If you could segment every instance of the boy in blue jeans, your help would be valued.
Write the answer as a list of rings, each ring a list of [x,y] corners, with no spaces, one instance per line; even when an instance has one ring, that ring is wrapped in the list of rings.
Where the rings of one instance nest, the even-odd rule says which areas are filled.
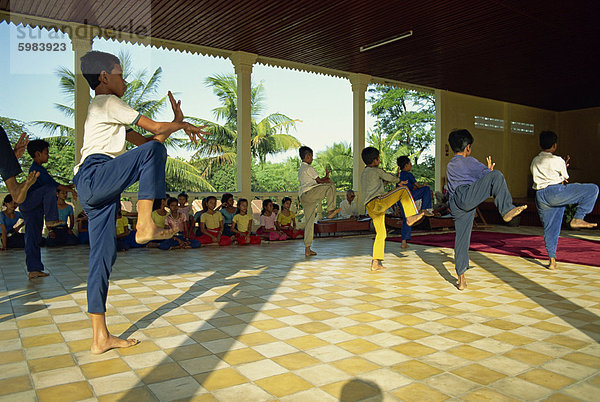
[[[401,156],[397,158],[397,164],[400,171],[400,182],[406,182],[406,187],[411,191],[414,201],[421,200],[421,210],[425,212],[425,216],[433,216],[432,210],[432,199],[430,187],[417,183],[413,174],[411,173],[412,165],[408,156]],[[407,223],[401,204],[397,203],[397,207],[402,211],[403,221],[401,232],[401,248],[405,249],[409,247],[407,241],[411,239],[412,228]]]
[[[468,251],[474,218],[477,206],[491,196],[506,223],[526,209],[526,205],[517,207],[512,203],[512,197],[507,187],[504,177],[500,171],[494,170],[495,163],[492,163],[490,155],[487,159],[487,167],[474,158],[470,156],[474,139],[468,130],[464,129],[451,131],[448,141],[455,155],[448,164],[446,171],[449,195],[449,207],[455,223],[455,266],[458,278],[458,290],[464,290],[467,286],[465,275],[469,262]]]
[[[597,224],[584,221],[584,216],[593,210],[598,195],[599,187],[595,184],[566,183],[569,177],[567,171],[569,156],[566,161],[558,156],[553,155],[557,148],[557,135],[551,131],[542,131],[539,139],[542,150],[532,161],[530,168],[533,178],[533,188],[536,192],[536,204],[540,218],[543,224],[545,245],[549,258],[548,269],[556,270],[556,253],[565,207],[570,204],[577,204],[577,209],[574,217],[570,222],[570,226],[575,229],[584,228],[595,228]]]
[[[171,238],[176,231],[156,227],[151,218],[153,199],[165,197],[165,167],[167,155],[163,142],[175,131],[184,130],[194,143],[205,134],[201,129],[183,121],[180,101],[176,102],[170,91],[168,95],[174,114],[173,122],[156,122],[140,114],[120,99],[124,95],[126,88],[119,59],[111,54],[92,50],[81,58],[81,71],[96,95],[90,103],[85,124],[81,161],[75,168],[74,181],[80,196],[80,202],[89,219],[90,258],[87,291],[88,308],[93,330],[92,353],[102,353],[113,348],[128,347],[139,343],[134,339],[121,339],[110,334],[107,327],[105,316],[109,276],[116,258],[116,218],[120,203],[120,193],[139,180],[138,222],[135,239],[140,245],[151,241]],[[152,137],[145,137],[126,126],[136,125],[154,134]],[[138,147],[126,152],[125,140]]]
[[[75,199],[77,195],[73,189],[73,185],[61,185],[54,179],[42,165],[49,161],[49,144],[44,140],[39,139],[28,142],[27,150],[33,161],[29,172],[38,175],[37,181],[30,188],[24,202],[19,206],[25,222],[25,247],[26,263],[29,279],[48,276],[42,263],[40,246],[42,241],[42,236],[44,217],[48,228],[54,227],[62,223],[58,218],[57,200],[56,193],[58,189],[73,193]]]

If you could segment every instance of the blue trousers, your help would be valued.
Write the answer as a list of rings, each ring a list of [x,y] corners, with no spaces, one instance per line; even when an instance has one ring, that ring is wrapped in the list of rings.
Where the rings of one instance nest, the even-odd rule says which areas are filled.
[[[29,272],[44,270],[44,266],[41,260],[41,252],[40,247],[42,240],[42,235],[44,218],[49,221],[58,220],[58,214],[56,192],[56,188],[53,184],[44,186],[29,190],[25,201],[19,207],[25,223],[25,247],[26,265]]]
[[[545,245],[549,258],[555,258],[565,207],[571,204],[577,204],[577,208],[574,218],[580,219],[584,219],[585,215],[592,211],[598,196],[599,190],[597,184],[584,184],[575,183],[566,185],[560,184],[552,185],[536,192],[536,204],[540,218],[544,227],[544,235]]]
[[[90,242],[89,269],[87,288],[88,312],[93,313],[105,313],[109,277],[116,258],[116,215],[120,202],[120,194],[127,188],[139,180],[138,199],[149,199],[164,198],[166,193],[165,180],[166,148],[158,141],[150,141],[113,159],[106,155],[94,154],[87,157],[74,178],[80,202],[88,217],[88,230]]]
[[[168,250],[172,247],[176,247],[180,244],[173,238],[170,239],[168,239],[161,241],[160,240],[159,246],[158,248],[162,250]],[[196,249],[194,248],[199,248],[201,245],[200,241],[193,239],[189,239],[190,244],[191,248]],[[177,238],[185,242],[185,238],[181,235],[176,235]]]
[[[421,205],[421,209],[432,209],[432,203],[431,190],[427,185],[423,187],[411,190],[411,193],[415,202],[418,200],[422,201]],[[398,202],[397,205],[402,211],[403,217],[403,221],[401,231],[401,236],[402,240],[410,240],[412,231],[411,227],[407,224],[405,215],[400,202]]]
[[[78,235],[78,240],[79,244],[89,244],[89,233],[87,232],[79,232]]]
[[[22,172],[21,168],[16,157],[15,158],[14,152],[7,135],[4,129],[0,125],[0,177],[5,181],[10,178],[16,176]]]
[[[455,268],[458,276],[464,274],[469,267],[469,259],[468,252],[473,223],[474,218],[477,206],[491,196],[494,197],[495,204],[499,211],[503,216],[515,207],[512,201],[512,196],[508,190],[504,176],[500,171],[495,170],[490,172],[472,184],[459,186],[450,197],[449,202],[449,207],[455,223]]]

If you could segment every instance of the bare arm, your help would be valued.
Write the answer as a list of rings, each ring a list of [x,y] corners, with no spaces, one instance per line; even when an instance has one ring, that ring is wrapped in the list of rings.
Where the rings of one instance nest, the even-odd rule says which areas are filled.
[[[2,232],[2,245],[0,248],[0,250],[6,250],[7,248],[7,230],[5,225],[1,223],[0,227]]]

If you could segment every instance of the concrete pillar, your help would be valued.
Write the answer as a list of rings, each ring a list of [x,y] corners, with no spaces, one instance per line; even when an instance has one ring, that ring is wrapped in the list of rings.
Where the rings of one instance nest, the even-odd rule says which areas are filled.
[[[353,188],[356,192],[356,200],[362,213],[364,209],[363,195],[360,191],[360,179],[364,166],[361,156],[361,152],[365,147],[365,119],[366,115],[365,98],[365,93],[371,80],[371,76],[363,74],[350,74],[349,79],[352,87],[353,97],[353,141],[352,145],[353,155]]]
[[[251,148],[251,78],[252,68],[257,58],[257,55],[240,51],[234,53],[229,57],[234,66],[237,77],[237,190],[242,197],[252,200],[251,193],[251,165],[252,161]]]
[[[435,91],[435,168],[435,191],[442,191],[443,186],[442,179],[442,166],[445,166],[445,161],[442,155],[445,154],[445,146],[447,143],[443,137],[442,128],[442,91],[437,89]]]
[[[71,37],[72,48],[74,52],[74,59],[75,85],[75,97],[74,101],[75,115],[75,164],[78,164],[81,158],[81,149],[83,145],[83,135],[84,125],[90,100],[90,90],[89,85],[81,72],[80,58],[92,49],[93,39],[85,38],[84,39]]]

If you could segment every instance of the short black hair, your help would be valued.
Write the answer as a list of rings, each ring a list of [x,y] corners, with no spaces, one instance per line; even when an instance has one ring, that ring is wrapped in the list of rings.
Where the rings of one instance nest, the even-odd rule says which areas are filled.
[[[187,202],[188,198],[189,198],[187,193],[183,192],[181,192],[177,197],[177,198],[182,197],[184,197],[186,200]]]
[[[153,211],[161,209],[162,205],[162,203],[163,199],[159,198],[155,198],[153,202],[153,206],[152,209]]]
[[[4,205],[7,204],[11,203],[13,201],[13,197],[9,194],[7,194],[4,199],[3,202]]]
[[[179,203],[177,199],[173,197],[171,197],[167,199],[167,206],[169,206],[172,202],[176,202],[177,204]]]
[[[81,70],[83,75],[88,82],[93,91],[100,83],[99,76],[103,70],[110,74],[115,65],[120,64],[120,60],[114,55],[109,53],[97,51],[90,51],[80,58],[81,64]]]
[[[373,147],[367,147],[362,150],[361,156],[363,161],[366,165],[370,165],[375,159],[379,158],[380,154],[379,150]]]
[[[299,155],[302,161],[303,159],[304,161],[305,156],[309,154],[313,154],[313,150],[310,147],[306,146],[301,146],[299,149]]]
[[[223,204],[227,202],[230,198],[234,198],[232,193],[224,193],[221,198],[221,203]]]
[[[271,203],[272,205],[273,201],[270,199],[264,199],[262,203],[262,208],[261,215],[265,213],[266,209],[266,207]]]
[[[281,202],[282,205],[286,203],[288,201],[292,202],[290,201],[292,201],[290,197],[284,197]]]
[[[216,202],[217,198],[216,197],[211,195],[211,196],[206,197],[206,203],[207,203],[212,199],[214,199]]]
[[[245,202],[248,206],[248,200],[245,198],[240,198],[239,200],[238,198],[237,205],[236,214],[239,214],[240,212],[240,207],[241,203]]]
[[[550,148],[556,143],[557,143],[558,138],[556,133],[552,131],[543,131],[540,133],[539,140],[540,146],[542,150],[545,150]]]
[[[402,169],[408,164],[410,163],[410,160],[408,156],[401,156],[397,158],[397,165]]]
[[[33,158],[35,157],[35,153],[38,152],[42,153],[45,149],[49,148],[49,144],[47,141],[40,139],[30,141],[27,145],[27,151],[29,155]]]
[[[453,131],[449,134],[448,141],[454,153],[463,152],[468,145],[473,144],[474,139],[470,132],[466,129],[458,129]]]
[[[276,210],[280,210],[280,208],[278,204],[274,203],[273,205],[273,209]]]

